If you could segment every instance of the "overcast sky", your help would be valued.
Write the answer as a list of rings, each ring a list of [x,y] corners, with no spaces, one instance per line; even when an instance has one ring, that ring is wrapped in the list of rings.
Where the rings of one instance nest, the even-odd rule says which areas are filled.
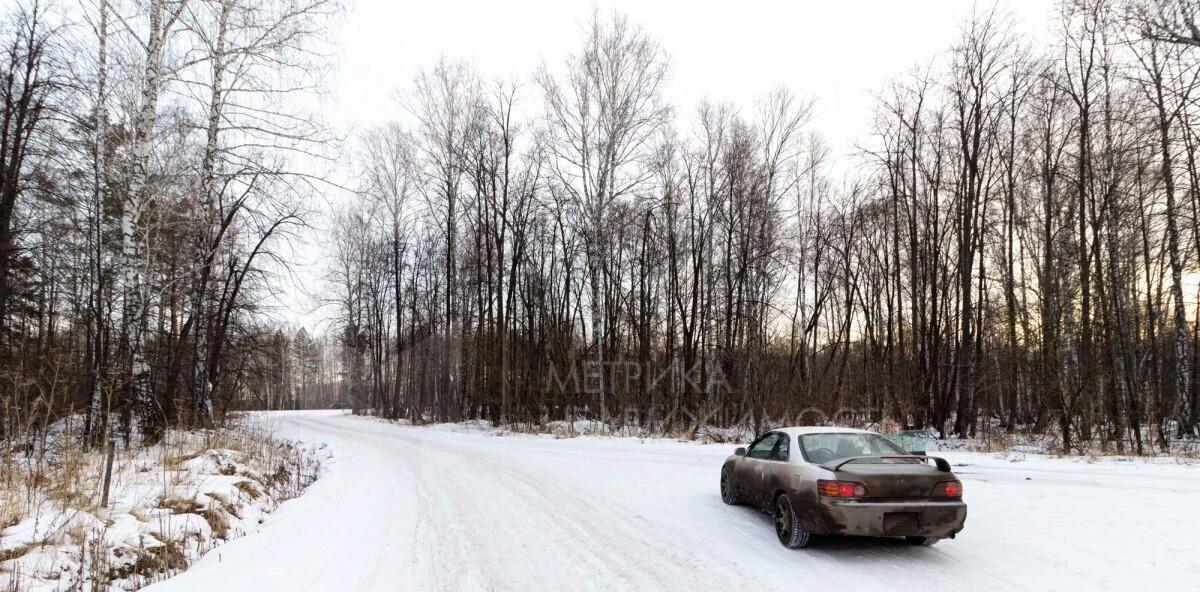
[[[800,95],[817,99],[813,127],[825,135],[838,159],[848,159],[856,142],[869,134],[876,94],[891,80],[918,66],[929,65],[953,45],[974,6],[970,0],[874,0],[708,1],[624,0],[597,2],[557,0],[426,0],[422,1],[352,0],[334,35],[336,57],[326,109],[330,123],[346,135],[373,123],[402,118],[403,110],[396,96],[409,87],[418,70],[429,67],[443,55],[472,62],[485,79],[514,79],[528,83],[525,100],[534,108],[541,103],[531,76],[543,61],[555,67],[580,44],[582,31],[593,10],[623,12],[660,41],[671,62],[665,97],[676,109],[685,134],[700,100],[728,101],[749,112],[755,99],[781,84]],[[1055,19],[1056,0],[1000,0],[998,6],[1011,15],[1017,32],[1035,42],[1045,38]],[[282,317],[311,326],[324,315],[311,309],[308,298],[297,298]],[[307,245],[298,278],[314,277],[320,245]]]
[[[526,82],[543,61],[555,66],[579,45],[583,28],[593,9],[623,12],[661,42],[671,63],[666,95],[683,117],[690,117],[700,99],[727,100],[749,109],[755,98],[783,84],[799,94],[818,98],[816,126],[838,147],[867,132],[874,96],[889,80],[919,64],[927,64],[953,44],[973,5],[969,0],[814,0],[722,2],[700,1],[625,0],[592,3],[561,0],[506,1],[430,0],[413,2],[389,0],[352,0],[350,11],[337,33],[338,61],[333,77],[333,118],[338,125],[363,124],[395,117],[400,108],[395,98],[397,90],[408,88],[416,72],[433,64],[442,54],[474,63],[485,78],[514,78]],[[1011,0],[998,5],[1012,14],[1018,30],[1031,37],[1043,37],[1055,10],[1055,0]],[[541,102],[531,82],[527,100]]]

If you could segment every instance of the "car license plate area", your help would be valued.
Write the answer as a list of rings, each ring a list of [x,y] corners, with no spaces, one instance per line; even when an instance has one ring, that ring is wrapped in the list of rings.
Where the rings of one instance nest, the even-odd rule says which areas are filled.
[[[883,519],[883,528],[886,533],[899,535],[918,532],[920,528],[920,520],[919,513],[911,512],[894,512],[892,513],[885,513]]]

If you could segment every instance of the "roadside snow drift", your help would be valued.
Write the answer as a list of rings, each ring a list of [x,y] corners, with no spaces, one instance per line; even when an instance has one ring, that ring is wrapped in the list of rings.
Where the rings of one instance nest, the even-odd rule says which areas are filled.
[[[104,453],[98,450],[77,455],[75,471],[67,475],[47,474],[67,481],[60,486],[1,492],[21,498],[24,515],[0,530],[0,589],[27,592],[79,590],[135,590],[184,570],[189,563],[222,542],[253,532],[282,500],[295,495],[316,478],[318,462],[311,452],[270,438],[263,427],[250,432],[170,432],[160,444],[118,451],[114,468],[109,506],[98,507]],[[240,450],[220,447],[224,444],[240,446]],[[29,468],[34,476],[44,469]]]
[[[331,445],[335,457],[326,474],[303,495],[272,514],[261,531],[219,547],[180,576],[150,588],[155,591],[312,590],[777,590],[1064,590],[1195,589],[1200,566],[1194,535],[1200,520],[1200,469],[1172,462],[1059,460],[1042,457],[1000,457],[968,453],[946,453],[964,482],[970,510],[965,531],[957,538],[926,549],[887,539],[823,538],[807,550],[787,551],[775,539],[769,517],[750,508],[723,506],[718,493],[719,466],[735,446],[609,438],[560,439],[398,426],[341,415],[296,413],[282,415],[282,436]]]

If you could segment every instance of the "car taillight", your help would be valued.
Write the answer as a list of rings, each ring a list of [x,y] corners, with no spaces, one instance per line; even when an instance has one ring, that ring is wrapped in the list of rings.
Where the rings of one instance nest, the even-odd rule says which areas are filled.
[[[934,497],[961,497],[963,494],[963,487],[961,482],[955,481],[948,481],[938,483],[934,490]]]
[[[817,484],[819,493],[824,496],[849,498],[866,497],[867,493],[865,486],[861,483],[844,481],[818,480]]]

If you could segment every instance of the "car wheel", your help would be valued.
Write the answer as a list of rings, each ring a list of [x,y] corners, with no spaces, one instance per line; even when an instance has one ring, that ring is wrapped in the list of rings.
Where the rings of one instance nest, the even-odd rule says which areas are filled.
[[[739,505],[742,501],[736,496],[735,484],[732,478],[727,471],[722,471],[720,484],[722,501],[728,505]]]
[[[910,545],[919,546],[933,546],[942,539],[933,537],[910,536],[904,538]]]
[[[781,494],[776,498],[774,514],[774,520],[777,537],[784,546],[791,549],[807,547],[811,541],[812,534],[801,526],[790,500],[786,494]]]

